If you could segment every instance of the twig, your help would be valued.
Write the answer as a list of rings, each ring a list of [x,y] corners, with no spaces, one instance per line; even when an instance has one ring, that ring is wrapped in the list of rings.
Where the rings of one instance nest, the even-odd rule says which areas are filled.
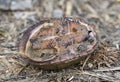
[[[9,68],[12,67],[8,60],[7,61],[6,56],[0,56],[0,61],[4,62],[4,64],[6,64]]]
[[[37,72],[39,73],[25,75],[23,76],[13,76],[8,78],[4,78],[2,79],[3,81],[16,80],[21,79],[26,77],[30,77],[37,76],[41,73]]]
[[[83,13],[82,12],[82,11],[79,5],[78,6],[78,2],[77,4],[75,0],[72,0],[72,2],[78,13],[79,14]]]
[[[0,52],[0,55],[4,55],[13,54],[18,54],[18,52],[14,51],[11,51],[7,52]]]
[[[84,71],[82,72],[81,73],[81,74],[85,74],[88,75],[99,78],[110,81],[114,81],[115,79],[115,78],[105,75],[98,73],[96,73]]]
[[[25,66],[21,68],[19,72],[18,71],[17,76],[20,75],[20,74],[24,69],[30,65],[31,64],[26,64]]]
[[[109,71],[113,71],[120,70],[120,66],[118,67],[108,68],[104,68],[97,70],[93,70],[94,72],[98,72]]]
[[[66,16],[71,16],[72,10],[73,5],[71,1],[67,1],[66,8],[66,13],[65,11]]]
[[[86,59],[82,67],[82,72],[84,68],[91,55],[89,55]]]

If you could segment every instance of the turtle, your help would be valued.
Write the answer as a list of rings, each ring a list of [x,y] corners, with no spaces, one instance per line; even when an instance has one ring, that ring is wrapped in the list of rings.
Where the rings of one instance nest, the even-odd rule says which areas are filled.
[[[92,53],[96,50],[98,41],[96,32],[95,31],[95,27],[94,25],[87,22],[82,18],[78,18],[64,17],[62,18],[45,18],[40,20],[40,22],[30,27],[24,32],[22,37],[19,43],[19,52],[20,56],[24,59],[24,61],[32,65],[34,65],[38,66],[42,69],[48,70],[61,69],[65,68],[69,66],[80,62],[81,58],[82,58]]]

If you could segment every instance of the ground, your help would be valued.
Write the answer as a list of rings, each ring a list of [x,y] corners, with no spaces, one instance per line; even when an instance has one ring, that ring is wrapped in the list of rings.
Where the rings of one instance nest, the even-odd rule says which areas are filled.
[[[28,8],[22,10],[20,9],[16,10],[7,8],[5,11],[3,7],[0,10],[0,82],[53,82],[88,82],[86,81],[95,82],[99,82],[104,81],[111,82],[109,81],[119,82],[120,80],[120,63],[119,59],[120,53],[120,0],[50,0],[35,0],[36,2],[35,1],[32,8],[29,4],[30,9],[26,9]],[[84,59],[80,61],[80,63],[76,65],[71,66],[65,69],[50,71],[46,71],[30,65],[26,66],[27,65],[23,64],[22,65],[14,60],[14,57],[18,56],[18,44],[23,32],[28,28],[34,24],[39,22],[41,18],[45,18],[56,17],[81,17],[83,18],[90,23],[93,23],[99,39],[98,47],[95,52],[90,55]]]

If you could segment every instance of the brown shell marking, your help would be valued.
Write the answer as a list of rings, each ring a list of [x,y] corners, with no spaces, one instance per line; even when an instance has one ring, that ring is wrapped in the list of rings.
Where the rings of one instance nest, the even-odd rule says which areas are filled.
[[[38,65],[42,68],[47,69],[56,69],[63,68],[75,63],[79,62],[80,58],[93,52],[96,48],[97,44],[96,33],[95,33],[93,25],[90,25],[86,23],[80,18],[69,18],[65,17],[67,18],[59,18],[57,19],[53,18],[45,20],[43,20],[37,25],[27,29],[24,34],[21,41],[20,40],[20,45],[19,50],[20,54],[23,58],[27,62],[34,65]],[[49,66],[49,68],[45,68],[48,66]]]

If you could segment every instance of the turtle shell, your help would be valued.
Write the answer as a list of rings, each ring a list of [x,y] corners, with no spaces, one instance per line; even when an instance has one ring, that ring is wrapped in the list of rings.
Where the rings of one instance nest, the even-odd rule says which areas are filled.
[[[19,49],[20,54],[25,61],[31,64],[40,66],[40,68],[47,69],[59,69],[67,67],[70,65],[80,62],[80,59],[85,56],[90,54],[96,49],[97,45],[97,41],[96,34],[94,30],[94,25],[86,23],[83,19],[79,18],[71,18],[68,17],[64,18],[57,18],[43,19],[37,24],[27,29],[24,33],[22,38],[20,42]]]

